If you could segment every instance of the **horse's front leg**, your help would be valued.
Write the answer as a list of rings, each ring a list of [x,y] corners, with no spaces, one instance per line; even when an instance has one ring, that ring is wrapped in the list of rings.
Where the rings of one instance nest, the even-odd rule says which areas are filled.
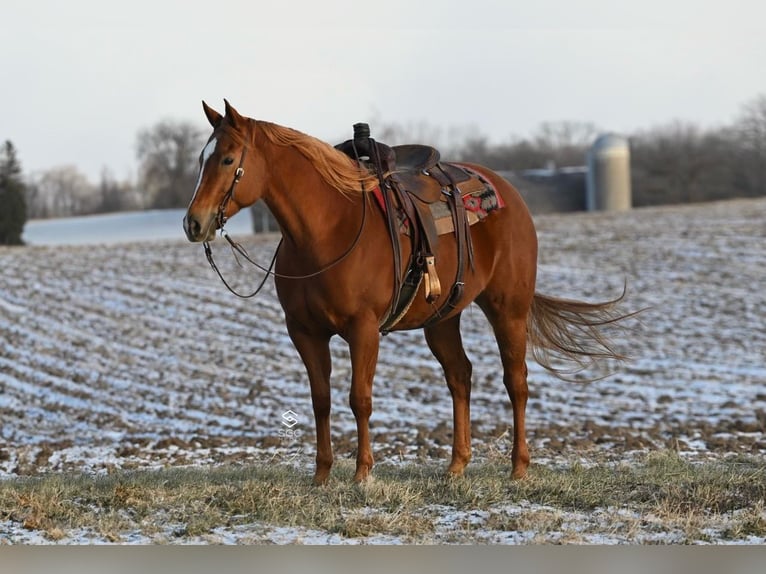
[[[369,476],[373,463],[373,459],[369,434],[369,421],[372,411],[372,384],[378,356],[379,346],[379,335],[377,321],[372,317],[367,321],[359,321],[342,335],[349,345],[352,368],[352,377],[350,395],[350,406],[357,422],[358,444],[356,470],[354,480],[358,482],[365,480]]]
[[[317,451],[314,483],[318,485],[325,483],[329,475],[333,462],[333,454],[330,433],[330,426],[331,396],[330,390],[331,358],[329,347],[329,336],[306,333],[300,326],[292,323],[288,319],[287,324],[288,332],[305,365],[309,378],[316,428]]]

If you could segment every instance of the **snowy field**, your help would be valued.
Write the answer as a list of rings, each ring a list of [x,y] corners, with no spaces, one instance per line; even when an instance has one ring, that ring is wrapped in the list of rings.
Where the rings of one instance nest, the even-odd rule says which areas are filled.
[[[201,247],[183,241],[179,222],[178,239],[82,245],[0,248],[0,477],[59,471],[88,471],[277,460],[312,469],[314,433],[309,390],[301,363],[288,338],[272,284],[255,300],[242,301],[229,294],[207,265]],[[617,335],[618,346],[634,358],[605,380],[587,384],[558,381],[530,362],[527,426],[533,465],[581,459],[585,464],[629,461],[639,453],[671,448],[692,459],[720,459],[735,453],[766,454],[766,288],[766,199],[678,207],[643,209],[621,214],[544,215],[536,218],[540,242],[539,291],[547,294],[596,300],[617,296],[627,280],[626,311],[649,307],[630,331]],[[439,367],[426,348],[421,331],[391,334],[383,339],[375,384],[371,434],[377,462],[449,460],[452,406]],[[463,334],[474,369],[472,414],[477,460],[490,451],[511,451],[507,431],[513,420],[489,326],[476,306],[464,313]],[[343,341],[334,341],[332,434],[338,457],[352,456],[355,445],[355,423],[347,402],[350,365]],[[217,242],[218,261],[243,289],[253,286],[259,276],[234,266],[222,242]],[[241,236],[252,255],[266,264],[278,239],[273,234],[256,238]],[[287,434],[282,415],[290,409],[298,422]]]
[[[96,215],[66,218],[28,221],[25,226],[23,237],[25,243],[29,245],[68,245],[113,244],[142,240],[177,239],[182,219],[185,214],[185,209],[170,209]],[[227,227],[231,233],[248,233],[252,228],[250,212],[246,211],[230,222]]]

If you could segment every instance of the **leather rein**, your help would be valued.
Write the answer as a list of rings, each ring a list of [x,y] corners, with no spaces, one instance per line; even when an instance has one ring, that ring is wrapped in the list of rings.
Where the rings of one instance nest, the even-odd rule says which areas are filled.
[[[234,289],[226,280],[214,260],[210,244],[207,240],[202,243],[207,261],[229,291],[240,298],[247,299],[254,297],[262,290],[269,276],[282,279],[301,280],[315,277],[325,272],[345,260],[358,245],[365,226],[367,214],[367,198],[362,196],[362,221],[355,237],[349,248],[340,256],[324,267],[314,272],[304,275],[287,275],[278,273],[273,270],[278,254],[284,238],[280,238],[269,266],[265,267],[252,259],[243,246],[239,243],[232,239],[224,227],[227,221],[225,213],[230,201],[234,199],[235,188],[242,178],[245,172],[243,167],[246,154],[248,148],[244,146],[238,166],[231,184],[218,207],[215,222],[221,234],[229,244],[237,264],[243,268],[239,255],[252,265],[265,273],[263,278],[255,290],[248,294],[243,294]]]

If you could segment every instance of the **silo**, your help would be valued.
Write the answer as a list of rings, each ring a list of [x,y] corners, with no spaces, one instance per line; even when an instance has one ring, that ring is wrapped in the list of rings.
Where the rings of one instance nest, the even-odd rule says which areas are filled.
[[[630,149],[627,139],[618,135],[609,133],[599,136],[594,143],[588,153],[588,167],[586,201],[586,208],[590,211],[622,211],[631,209]]]

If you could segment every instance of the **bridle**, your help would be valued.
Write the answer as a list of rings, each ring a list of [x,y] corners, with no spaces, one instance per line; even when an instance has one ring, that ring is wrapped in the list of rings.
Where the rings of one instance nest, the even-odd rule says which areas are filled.
[[[223,229],[227,220],[225,213],[229,203],[233,199],[234,195],[235,189],[244,174],[244,167],[243,167],[246,154],[248,148],[244,145],[243,148],[238,166],[235,172],[234,177],[230,186],[219,205],[215,221],[219,229]]]
[[[256,296],[263,288],[269,276],[282,279],[301,280],[316,277],[345,260],[358,245],[366,222],[367,210],[367,198],[362,196],[362,220],[355,238],[350,246],[343,254],[327,265],[317,271],[304,275],[286,275],[272,271],[284,238],[280,238],[268,268],[253,260],[241,244],[232,239],[224,227],[227,220],[225,213],[230,201],[234,200],[235,189],[245,172],[243,167],[247,149],[244,145],[239,163],[234,175],[231,185],[219,204],[216,216],[214,221],[220,231],[221,236],[226,239],[232,250],[235,260],[239,266],[243,267],[239,259],[238,254],[255,267],[266,273],[255,290],[248,294],[243,294],[237,291],[226,281],[214,260],[210,244],[207,240],[202,243],[207,261],[229,291],[240,298],[247,299]]]

